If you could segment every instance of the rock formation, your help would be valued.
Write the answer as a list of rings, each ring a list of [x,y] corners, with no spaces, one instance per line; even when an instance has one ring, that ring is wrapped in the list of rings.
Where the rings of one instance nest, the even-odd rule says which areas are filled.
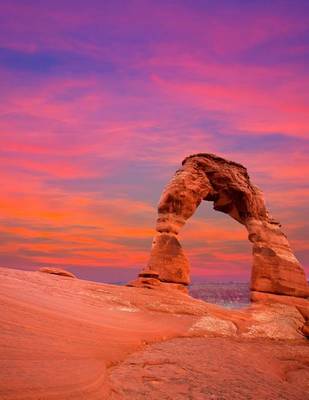
[[[309,348],[305,336],[309,337],[309,301],[304,298],[307,288],[304,274],[278,224],[271,219],[265,208],[261,192],[251,184],[245,168],[212,155],[198,155],[187,158],[166,189],[160,200],[156,234],[148,266],[142,271],[138,280],[130,285],[161,289],[157,290],[103,284],[77,279],[69,272],[55,268],[43,268],[38,272],[0,268],[0,339],[1,359],[0,400],[71,399],[78,400],[175,399],[202,398],[274,400],[290,399],[301,400],[308,398],[309,383]],[[191,297],[173,288],[185,290],[189,280],[189,264],[177,237],[179,230],[200,204],[201,200],[213,200],[215,209],[225,212],[247,227],[253,246],[252,304],[246,309],[230,310]],[[295,296],[282,296],[277,293]]]
[[[98,283],[37,272],[0,268],[0,339],[1,359],[0,400],[62,400],[189,399],[208,399],[303,400],[308,398],[309,382],[309,345],[304,336],[309,335],[308,320],[305,316],[309,309],[308,300],[299,298],[297,303],[281,304],[275,302],[253,303],[247,309],[231,310],[198,300],[162,284],[166,290],[153,290]],[[293,300],[291,296],[268,295],[284,299]]]
[[[42,267],[37,271],[50,274],[55,275],[63,276],[72,278],[76,278],[76,276],[72,273],[63,269],[59,268],[51,267]]]
[[[265,206],[262,191],[251,183],[246,168],[235,162],[229,161],[212,154],[201,153],[187,157],[182,163],[182,168],[178,170],[164,190],[159,202],[157,223],[156,227],[157,233],[154,239],[148,265],[140,274],[138,279],[132,285],[143,285],[150,283],[149,279],[167,283],[173,283],[179,286],[185,286],[189,284],[189,263],[179,242],[177,235],[187,219],[191,217],[202,200],[214,202],[214,209],[226,213],[246,227],[249,233],[248,238],[253,244],[253,262],[251,284],[252,291],[301,297],[309,296],[308,286],[304,271],[292,251],[286,236],[280,229],[281,225],[271,217]]]

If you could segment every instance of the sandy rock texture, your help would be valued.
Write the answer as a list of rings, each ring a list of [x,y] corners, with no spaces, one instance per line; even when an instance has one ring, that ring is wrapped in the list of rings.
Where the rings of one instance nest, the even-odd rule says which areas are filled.
[[[296,343],[292,346],[283,342],[272,343],[258,340],[246,341],[237,339],[215,338],[188,338],[184,339],[173,339],[165,342],[152,345],[143,350],[130,355],[125,361],[109,371],[112,384],[111,400],[159,400],[233,400],[305,400],[309,398],[309,346],[303,343]]]
[[[257,389],[253,379],[247,381],[247,375],[241,375],[252,363],[250,371],[259,375],[259,380],[266,390],[271,389],[276,395],[289,386],[284,381],[298,382],[293,399],[301,392],[304,400],[308,392],[303,378],[308,376],[308,343],[303,333],[306,319],[296,306],[274,302],[267,304],[257,302],[247,309],[237,310],[228,310],[193,298],[169,284],[162,283],[151,288],[123,287],[96,283],[57,275],[0,268],[0,400],[7,400],[74,400],[110,399],[114,396],[129,398],[125,387],[119,384],[122,374],[134,377],[130,356],[137,361],[136,372],[139,368],[150,369],[147,384],[158,388],[148,398],[155,399],[184,398],[180,392],[190,393],[190,399],[224,399],[230,383],[235,391],[247,385],[246,393],[255,393]],[[259,358],[255,360],[258,355],[258,349],[265,354],[274,351],[272,361],[280,373],[272,375]],[[285,375],[285,361],[277,357],[275,351],[277,340],[285,342],[284,358],[288,354],[292,366]],[[159,353],[159,359],[167,360],[149,367],[142,360],[155,359]],[[143,374],[136,380],[136,391],[150,390],[139,384]],[[206,364],[211,365],[211,377],[207,375]],[[255,350],[250,344],[256,340],[260,341]],[[233,369],[230,374],[225,366],[225,361]],[[162,387],[161,380],[165,373],[167,380]],[[172,374],[175,379],[167,384]],[[281,386],[274,391],[279,381]],[[183,371],[179,362],[184,364]]]
[[[300,297],[309,297],[309,292],[305,274],[303,269],[293,253],[286,236],[281,230],[281,225],[271,217],[265,206],[262,191],[251,183],[249,176],[245,167],[235,162],[226,160],[213,154],[200,153],[186,158],[182,164],[182,168],[177,171],[162,193],[158,207],[158,215],[156,227],[157,233],[154,239],[149,262],[145,270],[151,270],[158,274],[158,279],[165,282],[172,282],[185,285],[189,284],[189,263],[183,252],[177,236],[181,228],[193,214],[202,200],[212,201],[216,210],[226,213],[245,226],[248,231],[248,239],[253,243],[253,263],[251,281],[251,290]],[[145,278],[143,270],[139,277]]]

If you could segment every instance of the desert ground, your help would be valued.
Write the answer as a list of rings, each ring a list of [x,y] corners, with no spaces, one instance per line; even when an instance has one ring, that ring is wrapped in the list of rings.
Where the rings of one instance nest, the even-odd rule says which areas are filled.
[[[230,310],[192,298],[187,294],[163,285],[152,289],[101,284],[70,277],[36,271],[32,272],[1,268],[0,273],[1,328],[0,332],[1,364],[0,399],[4,400],[105,399],[267,399],[305,400],[309,398],[309,344],[302,330],[304,326],[304,310],[308,310],[307,300],[299,298],[297,306],[271,301],[256,302],[242,310]]]

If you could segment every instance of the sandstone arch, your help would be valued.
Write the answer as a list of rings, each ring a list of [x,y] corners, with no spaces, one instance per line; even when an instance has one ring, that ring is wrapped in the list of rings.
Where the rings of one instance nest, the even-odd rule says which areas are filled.
[[[177,236],[187,219],[191,217],[202,200],[213,201],[214,209],[228,214],[248,229],[248,238],[253,244],[253,262],[251,280],[251,290],[255,291],[304,297],[309,295],[305,273],[292,251],[286,236],[280,229],[281,225],[272,218],[266,209],[262,193],[258,188],[251,183],[246,168],[237,163],[226,160],[213,154],[200,153],[187,157],[182,163],[182,168],[178,170],[165,188],[160,199],[158,207],[158,215],[156,227],[157,233],[154,239],[148,265],[140,274],[139,282],[146,279],[152,283],[156,280],[167,283],[182,285],[188,285],[190,280],[189,275],[189,262],[184,253]]]

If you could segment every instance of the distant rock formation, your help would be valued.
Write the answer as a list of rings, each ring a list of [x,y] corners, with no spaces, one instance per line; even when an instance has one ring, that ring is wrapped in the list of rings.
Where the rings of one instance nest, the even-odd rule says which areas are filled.
[[[164,190],[159,202],[157,223],[156,227],[157,233],[154,239],[148,265],[140,274],[138,279],[132,285],[146,285],[149,279],[184,286],[188,285],[190,281],[189,273],[190,267],[177,236],[181,228],[193,214],[203,199],[214,203],[214,209],[228,214],[248,229],[248,238],[253,244],[253,262],[251,284],[252,291],[300,297],[309,297],[308,285],[304,271],[292,251],[286,236],[280,229],[281,225],[271,217],[265,206],[262,191],[251,183],[246,168],[238,163],[226,160],[213,154],[202,153],[189,156],[182,163],[182,168],[177,171]]]
[[[40,272],[51,274],[68,277],[72,278],[76,278],[76,276],[72,273],[63,269],[59,268],[51,267],[43,267],[39,269],[39,273]]]

